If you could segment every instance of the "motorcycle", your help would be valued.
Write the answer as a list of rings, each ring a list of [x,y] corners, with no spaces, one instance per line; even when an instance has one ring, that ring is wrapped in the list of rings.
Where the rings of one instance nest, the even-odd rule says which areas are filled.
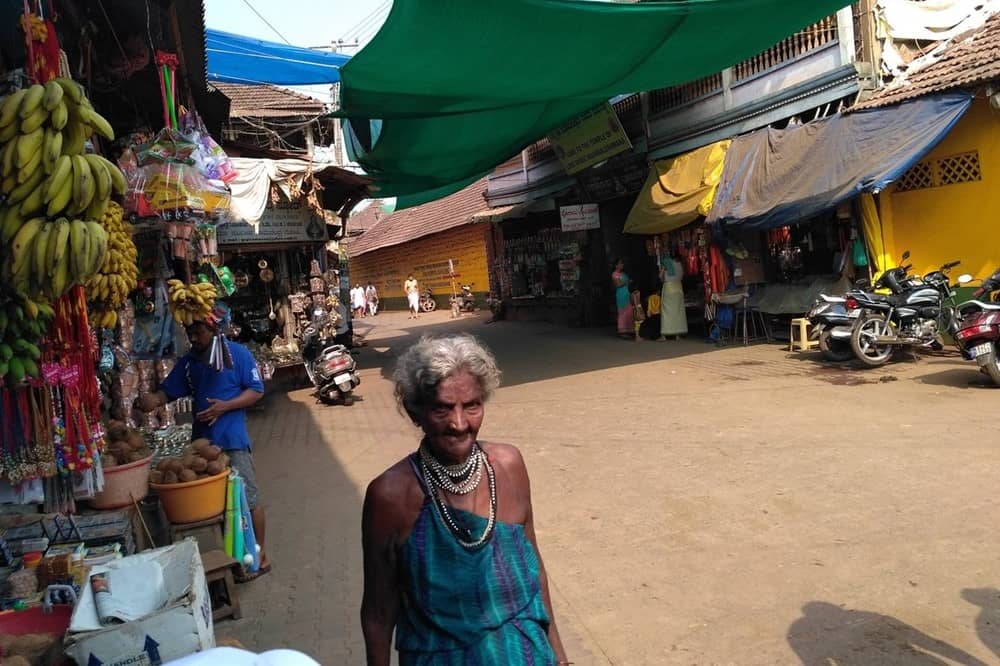
[[[463,312],[470,313],[476,311],[478,307],[473,293],[471,284],[463,284],[461,287],[461,292],[457,295],[453,297],[453,309],[460,313]]]
[[[973,299],[964,303],[958,307],[953,329],[953,339],[964,359],[976,361],[981,372],[988,375],[995,385],[1000,385],[1000,365],[998,365],[998,345],[1000,345],[1000,304],[992,302],[992,294],[1000,289],[1000,269],[985,280],[973,294]],[[966,284],[972,281],[972,276],[964,275],[959,278],[960,284]],[[990,302],[977,299],[987,297]]]
[[[908,274],[913,265],[906,265],[886,271],[875,284],[876,288],[888,289],[892,292],[889,296],[853,290],[844,303],[857,320],[851,335],[851,347],[856,357],[867,367],[880,367],[889,361],[895,351],[905,348],[941,349],[940,333],[953,327],[956,293],[950,284],[947,272],[959,265],[959,260],[946,264],[915,282]],[[903,261],[909,258],[909,251],[903,254]]]
[[[317,390],[317,395],[323,403],[332,404],[339,398],[345,406],[350,406],[354,403],[353,390],[362,382],[356,372],[356,363],[346,346],[339,344],[329,344],[330,339],[323,336],[324,323],[323,319],[309,323],[303,331],[301,352],[307,375]]]
[[[854,320],[850,318],[846,304],[846,297],[832,296],[821,294],[807,316],[812,325],[812,333],[810,337],[818,339],[819,348],[827,360],[834,362],[845,362],[855,357],[850,345],[850,338]]]
[[[434,299],[433,294],[430,288],[425,288],[419,299],[419,306],[421,311],[427,313],[436,310],[437,306],[436,300]]]

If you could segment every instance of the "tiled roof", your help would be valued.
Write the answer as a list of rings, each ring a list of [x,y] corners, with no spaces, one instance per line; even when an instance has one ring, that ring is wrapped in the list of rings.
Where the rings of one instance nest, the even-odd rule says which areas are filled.
[[[984,83],[1000,78],[1000,14],[995,14],[987,20],[981,28],[965,38],[958,38],[950,45],[943,49],[937,61],[914,73],[898,84],[891,84],[868,99],[854,106],[851,110],[857,110],[887,106],[925,95]]]
[[[383,248],[401,244],[429,235],[470,223],[473,215],[487,207],[484,195],[487,187],[487,179],[483,178],[462,190],[439,200],[404,210],[382,215],[378,222],[361,235],[347,244],[349,256],[354,257]],[[348,232],[352,226],[349,220]]]
[[[290,117],[307,116],[312,117],[322,115],[326,109],[323,102],[288,89],[266,84],[250,85],[215,82],[214,86],[231,100],[230,118],[247,117]]]
[[[373,199],[366,208],[355,213],[350,216],[347,223],[347,231],[348,237],[355,237],[369,230],[382,219],[390,215],[382,210],[382,201],[379,199]]]

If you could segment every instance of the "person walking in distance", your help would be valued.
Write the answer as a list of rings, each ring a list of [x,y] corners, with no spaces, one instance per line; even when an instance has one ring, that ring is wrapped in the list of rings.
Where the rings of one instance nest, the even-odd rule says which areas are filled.
[[[264,388],[255,359],[246,347],[217,335],[215,324],[197,320],[186,329],[191,351],[180,359],[157,391],[140,396],[136,402],[138,408],[147,414],[181,397],[193,397],[195,418],[192,435],[195,439],[206,438],[226,452],[232,466],[244,481],[255,534],[260,550],[260,569],[252,574],[245,573],[237,578],[239,582],[247,582],[271,571],[271,565],[265,546],[265,513],[259,502],[259,490],[256,483],[251,441],[247,430],[245,410],[258,402],[263,395]],[[213,344],[226,345],[228,352],[227,366],[218,371],[209,361]]]
[[[411,272],[404,282],[404,290],[406,294],[408,304],[408,308],[410,313],[409,318],[417,318],[419,311],[419,288],[417,280]]]
[[[377,290],[373,283],[369,281],[365,289],[365,298],[370,316],[376,316],[378,305],[378,295]]]
[[[520,451],[512,445],[478,440],[487,402],[500,384],[500,373],[494,357],[475,337],[466,334],[423,338],[399,357],[394,376],[398,405],[423,433],[417,450],[387,469],[367,487],[362,516],[364,583],[361,618],[369,666],[390,666],[393,633],[400,666],[495,665],[569,665],[552,612],[546,572],[536,538],[528,472]]]

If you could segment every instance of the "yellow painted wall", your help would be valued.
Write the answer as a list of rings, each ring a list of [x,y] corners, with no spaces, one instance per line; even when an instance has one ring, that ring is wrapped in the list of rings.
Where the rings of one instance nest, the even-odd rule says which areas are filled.
[[[421,288],[429,287],[438,297],[450,295],[451,285],[448,277],[448,260],[453,259],[458,284],[473,284],[474,292],[489,292],[487,265],[487,224],[462,226],[402,244],[366,253],[358,257],[350,257],[349,266],[351,283],[367,284],[370,279],[378,289],[381,299],[405,299],[402,285],[408,273],[413,272]]]
[[[993,110],[984,99],[976,99],[967,113],[924,161],[978,150],[983,180],[901,192],[888,191],[879,197],[885,232],[890,250],[897,260],[904,250],[910,250],[914,269],[922,274],[930,271],[949,261],[960,260],[962,264],[953,274],[969,273],[982,279],[1000,267],[1000,140],[1000,111]]]

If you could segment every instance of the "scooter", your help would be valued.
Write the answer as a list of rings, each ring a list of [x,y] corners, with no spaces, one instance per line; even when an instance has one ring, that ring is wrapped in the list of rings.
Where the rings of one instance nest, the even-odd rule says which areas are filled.
[[[463,312],[468,313],[475,312],[478,308],[475,297],[473,293],[471,284],[462,284],[460,293],[452,298],[453,310],[459,313]]]
[[[426,313],[434,311],[437,308],[437,304],[430,289],[429,288],[425,288],[419,299],[419,306],[421,311]]]
[[[317,390],[318,399],[327,404],[334,404],[338,399],[346,406],[350,406],[354,403],[353,391],[362,382],[356,371],[356,363],[346,346],[339,344],[331,344],[320,335],[325,322],[313,320],[304,330],[302,336],[302,355],[307,375]]]
[[[807,316],[812,324],[812,332],[810,337],[817,339],[821,351],[826,359],[833,362],[844,362],[854,358],[854,354],[850,346],[850,339],[854,321],[850,316],[846,304],[846,297],[821,294]]]
[[[952,333],[956,345],[964,358],[976,362],[981,372],[988,375],[995,385],[1000,386],[1000,366],[998,362],[1000,339],[1000,304],[992,302],[992,294],[1000,289],[1000,269],[983,281],[981,286],[973,293],[973,299],[958,306]],[[972,281],[972,276],[964,275],[959,278],[960,284],[966,284]]]

